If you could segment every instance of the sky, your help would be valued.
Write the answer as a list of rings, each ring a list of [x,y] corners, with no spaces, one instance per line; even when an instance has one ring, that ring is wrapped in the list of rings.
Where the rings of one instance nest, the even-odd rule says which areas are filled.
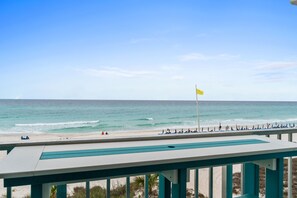
[[[284,101],[297,101],[297,7],[290,4],[289,0],[222,0],[218,1],[200,0],[90,0],[32,0],[28,1],[16,0],[0,0],[0,99],[83,99],[146,100],[195,100],[195,84],[205,92],[199,99],[204,100]]]

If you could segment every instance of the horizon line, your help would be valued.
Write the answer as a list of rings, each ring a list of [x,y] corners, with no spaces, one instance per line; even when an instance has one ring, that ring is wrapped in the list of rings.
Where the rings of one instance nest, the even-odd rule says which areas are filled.
[[[160,101],[185,102],[189,102],[196,101],[195,99],[191,100],[179,100],[171,99],[173,100],[161,99],[46,99],[42,98],[38,99],[29,99],[31,98],[25,99],[20,99],[6,98],[8,99],[3,98],[1,99],[0,97],[0,100],[20,100],[18,101],[25,100],[41,100],[60,101],[100,101],[157,101],[155,102]],[[297,101],[291,100],[269,100],[198,100],[201,102],[297,102]]]

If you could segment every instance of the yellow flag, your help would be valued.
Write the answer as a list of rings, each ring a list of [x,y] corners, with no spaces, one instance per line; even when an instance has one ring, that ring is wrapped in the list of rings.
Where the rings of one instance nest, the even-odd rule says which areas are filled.
[[[196,88],[196,94],[201,95],[203,95],[205,93],[201,90]]]

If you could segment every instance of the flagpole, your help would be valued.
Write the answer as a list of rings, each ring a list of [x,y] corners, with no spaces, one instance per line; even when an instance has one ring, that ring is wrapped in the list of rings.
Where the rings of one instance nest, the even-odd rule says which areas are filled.
[[[200,132],[200,123],[199,114],[198,101],[197,86],[198,85],[195,85],[195,89],[196,99],[196,104],[197,118],[198,132]]]

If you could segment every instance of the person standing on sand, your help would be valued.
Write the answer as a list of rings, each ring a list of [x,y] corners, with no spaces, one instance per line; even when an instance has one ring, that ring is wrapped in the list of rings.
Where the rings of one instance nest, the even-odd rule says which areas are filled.
[[[219,124],[219,131],[220,131],[222,127],[220,122]]]

